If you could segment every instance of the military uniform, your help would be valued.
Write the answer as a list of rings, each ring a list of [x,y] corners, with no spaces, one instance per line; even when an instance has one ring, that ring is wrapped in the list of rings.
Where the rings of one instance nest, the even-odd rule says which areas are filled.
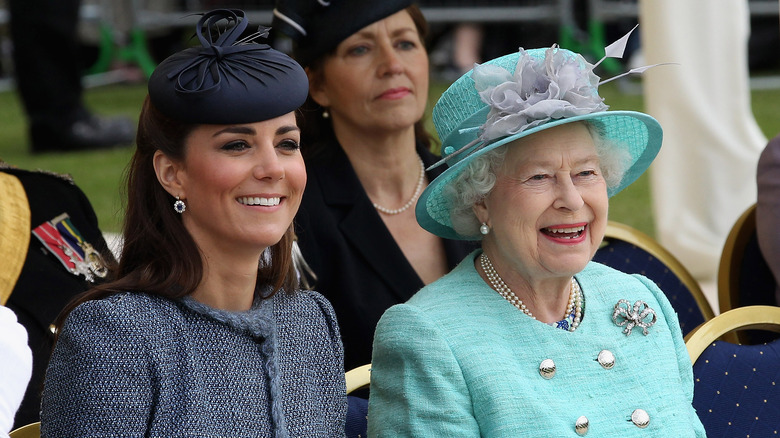
[[[40,398],[45,371],[53,345],[53,323],[64,306],[76,295],[87,290],[95,282],[102,281],[99,264],[104,268],[114,263],[114,259],[98,226],[97,217],[85,194],[78,188],[70,177],[47,172],[22,170],[0,163],[0,199],[6,208],[4,214],[0,214],[1,232],[13,234],[2,236],[0,248],[10,251],[2,256],[8,259],[0,275],[0,299],[17,314],[18,320],[28,331],[29,345],[33,352],[33,373],[23,401],[15,419],[15,428],[39,420]],[[76,249],[53,248],[34,234],[33,230],[44,224],[53,232],[58,228],[65,230],[60,237],[72,231],[77,235],[63,236],[81,240]],[[101,260],[94,259],[95,254],[91,254],[94,263],[91,268],[88,261],[82,261],[77,268],[72,259],[78,262],[80,247],[92,247],[100,256]],[[87,260],[90,254],[82,249]]]

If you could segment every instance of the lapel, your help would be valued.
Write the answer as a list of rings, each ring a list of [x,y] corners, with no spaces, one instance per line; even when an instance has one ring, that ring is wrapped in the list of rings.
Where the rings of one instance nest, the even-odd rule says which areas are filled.
[[[360,271],[368,268],[373,270],[373,274],[381,279],[400,302],[404,302],[423,286],[422,281],[412,267],[386,227],[369,199],[342,149],[339,146],[325,165],[314,166],[311,170],[316,176],[317,182],[322,185],[322,191],[325,204],[336,213],[336,217],[340,217],[339,230],[345,240],[351,245],[362,260],[356,260],[356,270]],[[366,282],[367,287],[371,282]],[[355,273],[360,276],[360,272]]]

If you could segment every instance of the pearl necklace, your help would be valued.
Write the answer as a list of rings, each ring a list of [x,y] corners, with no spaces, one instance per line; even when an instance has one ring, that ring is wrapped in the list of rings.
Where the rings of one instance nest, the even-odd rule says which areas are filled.
[[[533,319],[536,319],[531,312],[518,296],[513,292],[498,274],[486,254],[482,253],[480,257],[480,264],[492,287],[495,290],[505,299],[522,312]],[[581,322],[582,310],[582,294],[578,283],[572,276],[569,300],[563,318],[564,321],[574,313],[573,319],[568,330],[574,332]],[[551,323],[550,326],[556,326],[558,323]]]
[[[411,199],[405,204],[401,207],[397,209],[389,209],[381,206],[376,203],[373,203],[373,207],[380,212],[389,215],[396,215],[405,211],[410,208],[413,204],[418,198],[421,193],[425,180],[425,167],[422,159],[418,156],[419,163],[421,168],[418,182],[413,195]]]

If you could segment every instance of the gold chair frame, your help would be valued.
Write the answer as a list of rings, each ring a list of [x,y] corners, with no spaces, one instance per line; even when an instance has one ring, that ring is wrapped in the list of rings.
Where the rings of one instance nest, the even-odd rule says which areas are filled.
[[[345,373],[346,387],[346,393],[348,394],[359,389],[369,386],[370,382],[371,363],[363,365],[350,370]]]
[[[686,347],[689,353],[692,363],[695,363],[699,356],[717,339],[733,331],[755,329],[772,331],[780,333],[780,307],[757,305],[740,307],[727,311],[693,329],[685,338]]]
[[[9,438],[39,438],[41,435],[41,422],[36,422],[25,425],[14,430],[9,433]]]
[[[740,264],[748,242],[751,236],[756,233],[756,205],[755,203],[740,216],[732,227],[727,237],[721,256],[717,275],[719,305],[720,313],[739,307],[738,296],[732,292],[739,291],[739,280]]]
[[[698,282],[682,264],[679,260],[654,239],[646,234],[632,227],[618,222],[608,221],[605,234],[605,239],[613,238],[625,241],[635,245],[644,250],[659,260],[675,274],[692,294],[703,316],[705,321],[712,319],[715,315],[711,305],[702,290]]]

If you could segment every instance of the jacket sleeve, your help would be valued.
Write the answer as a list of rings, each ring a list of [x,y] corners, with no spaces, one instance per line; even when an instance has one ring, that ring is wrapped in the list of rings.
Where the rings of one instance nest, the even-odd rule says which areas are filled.
[[[15,414],[22,401],[23,396],[32,372],[32,354],[27,342],[28,337],[24,326],[18,323],[15,313],[6,307],[0,305],[0,359],[0,408],[0,436],[3,436],[12,429]]]
[[[389,308],[379,322],[375,333],[372,362],[368,422],[368,437],[480,437],[480,432],[472,407],[471,397],[465,380],[457,361],[443,335],[434,324],[417,308],[406,303]]]
[[[634,275],[641,280],[655,296],[661,306],[661,311],[671,332],[676,350],[681,382],[685,395],[689,402],[691,422],[694,428],[697,437],[706,438],[706,433],[704,427],[692,405],[694,390],[693,372],[689,354],[684,342],[680,326],[677,315],[666,296],[654,282],[643,276],[639,275]]]
[[[84,303],[71,312],[62,328],[48,367],[44,386],[41,409],[42,437],[125,436],[145,436],[155,396],[152,383],[153,369],[148,352],[149,344],[144,338],[145,333],[135,325],[133,316],[115,312],[111,300],[97,300]]]
[[[345,379],[343,349],[336,317],[334,310],[328,300],[318,293],[313,291],[301,291],[298,293],[305,293],[311,296],[317,305],[327,329],[328,337],[328,342],[322,342],[324,351],[320,356],[323,369],[324,380],[319,389],[324,392],[323,396],[322,409],[324,413],[328,437],[345,437],[345,421],[347,410],[347,402],[345,388]]]

